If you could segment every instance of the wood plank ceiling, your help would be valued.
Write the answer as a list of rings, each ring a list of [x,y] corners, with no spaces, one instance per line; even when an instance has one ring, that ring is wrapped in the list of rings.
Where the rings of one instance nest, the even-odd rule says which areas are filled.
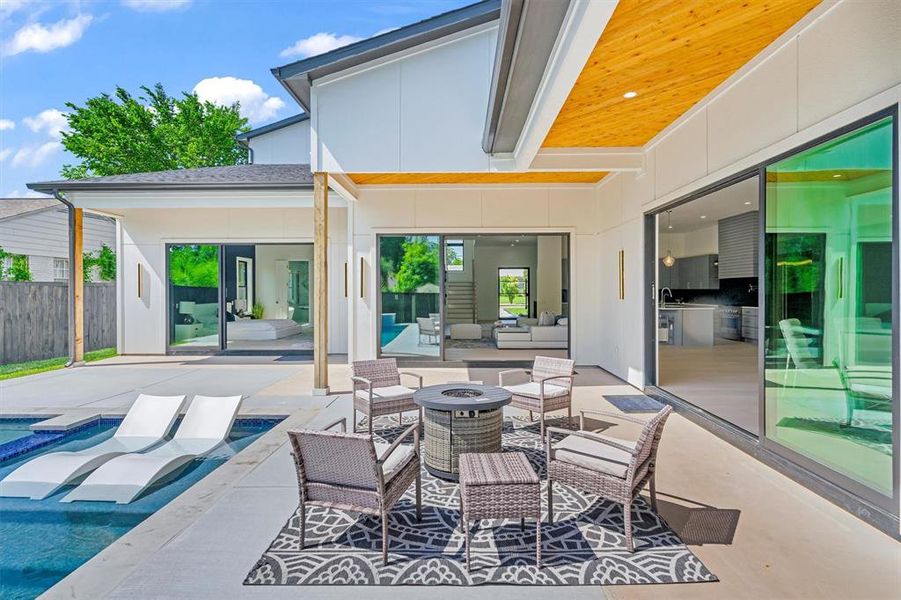
[[[549,183],[594,183],[599,181],[608,173],[595,171],[591,172],[564,172],[496,172],[442,173],[349,173],[348,175],[357,185],[399,185],[422,184],[476,184]]]
[[[642,146],[750,60],[817,5],[820,0],[621,0],[595,47],[543,143],[543,147],[613,147]],[[631,100],[622,96],[629,91],[639,94]]]

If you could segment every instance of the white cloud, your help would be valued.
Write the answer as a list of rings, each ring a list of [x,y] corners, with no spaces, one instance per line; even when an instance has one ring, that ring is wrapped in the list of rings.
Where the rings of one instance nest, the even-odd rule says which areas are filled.
[[[291,58],[295,57],[304,58],[325,53],[334,49],[359,41],[361,38],[350,35],[337,35],[333,33],[324,32],[320,32],[311,36],[299,40],[289,47],[280,52],[280,56],[287,58]]]
[[[122,5],[135,10],[145,12],[162,12],[184,8],[188,7],[192,2],[192,0],[122,0]]]
[[[250,80],[237,78],[228,76],[207,78],[201,81],[194,87],[194,91],[202,101],[208,101],[221,105],[230,106],[236,102],[240,103],[240,113],[252,123],[257,123],[272,119],[286,104],[282,99],[274,96],[270,96],[257,84]]]
[[[4,19],[30,5],[35,3],[35,0],[4,0],[0,5],[0,20]]]
[[[35,133],[44,133],[57,140],[62,138],[62,132],[68,131],[68,123],[65,114],[56,109],[47,109],[32,117],[25,117],[22,122]]]
[[[9,157],[13,150],[9,149],[3,149],[1,150],[0,151],[0,164],[4,161]]]
[[[24,147],[18,150],[13,157],[11,163],[11,167],[38,167],[48,159],[62,149],[62,144],[57,141],[50,141],[37,146],[32,146]]]
[[[30,51],[44,53],[71,45],[80,39],[94,18],[90,15],[79,15],[71,19],[61,20],[47,26],[35,22],[22,26],[12,37],[3,44],[3,54],[8,56]]]
[[[32,190],[26,190],[23,195],[18,189],[13,189],[4,195],[5,198],[47,198],[50,196],[36,192]]]
[[[7,119],[0,119],[0,131],[11,130],[15,128],[15,122],[11,120]]]

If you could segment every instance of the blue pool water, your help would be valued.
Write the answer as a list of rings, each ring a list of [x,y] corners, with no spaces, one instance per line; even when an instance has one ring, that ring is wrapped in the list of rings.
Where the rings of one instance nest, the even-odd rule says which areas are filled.
[[[407,326],[406,324],[395,324],[387,326],[383,324],[380,336],[381,347],[385,347],[389,343],[399,336],[400,334]]]
[[[40,421],[37,419],[0,419],[0,445],[10,441],[24,437],[30,434],[30,425]]]
[[[65,488],[45,500],[38,501],[21,498],[0,498],[0,598],[14,600],[33,598],[46,590],[230,458],[276,424],[277,420],[264,419],[242,420],[236,421],[228,441],[206,457],[194,461],[180,471],[156,484],[134,502],[125,505],[103,502],[77,502],[65,504],[58,501],[72,488]],[[119,421],[104,419],[50,445],[0,463],[0,479],[22,463],[43,453],[64,450],[78,450],[92,446],[112,436]]]

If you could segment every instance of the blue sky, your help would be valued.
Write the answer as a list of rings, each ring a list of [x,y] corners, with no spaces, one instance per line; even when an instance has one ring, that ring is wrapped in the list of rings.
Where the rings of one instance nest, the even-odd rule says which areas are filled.
[[[25,183],[57,178],[62,164],[77,162],[60,147],[59,136],[66,102],[83,103],[85,99],[121,86],[135,93],[141,85],[163,84],[170,94],[194,90],[201,96],[220,103],[242,100],[242,109],[253,127],[294,114],[301,110],[271,75],[269,69],[385,30],[408,24],[475,1],[469,0],[122,0],[112,1],[68,0],[1,0],[0,5],[0,197],[28,195]]]

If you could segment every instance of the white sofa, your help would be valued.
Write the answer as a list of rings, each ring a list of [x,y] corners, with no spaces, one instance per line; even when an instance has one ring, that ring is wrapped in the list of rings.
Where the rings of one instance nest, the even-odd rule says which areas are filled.
[[[495,340],[497,349],[525,349],[530,348],[553,349],[564,349],[568,347],[568,325],[539,326],[535,324],[514,327],[498,328],[495,332]]]

